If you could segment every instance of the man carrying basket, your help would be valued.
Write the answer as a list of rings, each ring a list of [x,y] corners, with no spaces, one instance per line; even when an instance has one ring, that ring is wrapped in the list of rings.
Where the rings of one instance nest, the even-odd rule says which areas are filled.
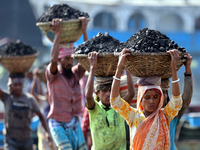
[[[54,140],[59,149],[66,150],[66,149],[71,150],[81,150],[87,149],[81,127],[80,126],[79,117],[83,115],[82,109],[83,111],[82,104],[81,91],[79,81],[83,76],[86,70],[79,64],[73,66],[73,59],[71,55],[74,51],[73,43],[64,44],[64,47],[59,48],[61,30],[62,30],[62,19],[52,19],[52,27],[55,32],[54,43],[51,50],[51,61],[47,68],[46,72],[47,84],[49,93],[49,97],[50,109],[48,116],[47,115],[50,130]],[[82,30],[85,42],[88,39],[86,30],[87,26],[87,21],[84,16],[78,19],[80,19],[82,23]],[[59,65],[57,64],[59,61]]]
[[[52,141],[48,126],[44,117],[42,114],[36,101],[32,95],[23,93],[24,74],[20,73],[15,74],[11,73],[9,77],[8,85],[10,89],[10,93],[7,92],[0,89],[0,99],[3,101],[5,109],[4,131],[4,150],[32,150],[33,148],[32,144],[31,131],[30,125],[31,123],[31,119],[34,112],[38,115],[43,127],[46,131],[46,136],[51,143]]]
[[[90,69],[89,76],[87,82],[85,91],[86,95],[87,107],[89,114],[90,125],[92,138],[92,150],[99,150],[103,149],[116,150],[126,150],[127,146],[127,138],[125,125],[125,121],[121,115],[113,109],[111,108],[110,103],[110,98],[111,86],[113,79],[113,77],[96,77],[95,90],[95,98],[93,98],[94,75],[97,64],[97,59],[98,53],[96,52],[92,52],[88,54],[88,58],[90,65]],[[127,95],[124,96],[124,99],[129,103],[131,102],[134,96],[134,86],[132,80],[131,75],[127,70],[127,75],[128,91]]]

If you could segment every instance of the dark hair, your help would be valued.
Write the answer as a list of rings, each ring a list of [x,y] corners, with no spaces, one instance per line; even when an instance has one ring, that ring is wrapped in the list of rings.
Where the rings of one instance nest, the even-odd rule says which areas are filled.
[[[24,73],[10,73],[9,76],[11,78],[24,78],[25,77]]]

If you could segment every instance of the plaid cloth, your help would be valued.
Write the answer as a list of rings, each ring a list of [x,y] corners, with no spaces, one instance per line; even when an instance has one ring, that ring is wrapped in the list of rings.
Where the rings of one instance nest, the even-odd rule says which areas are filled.
[[[74,117],[70,120],[72,121],[68,123],[67,122],[63,122],[57,121],[51,118],[48,120],[49,124],[49,128],[52,128],[61,126],[65,129],[71,129],[76,130],[77,126],[79,123],[78,117]]]
[[[87,150],[86,144],[85,141],[81,127],[79,122],[78,117],[73,117],[70,122],[60,122],[55,120],[51,118],[48,121],[51,134],[56,144],[59,149],[60,150]]]

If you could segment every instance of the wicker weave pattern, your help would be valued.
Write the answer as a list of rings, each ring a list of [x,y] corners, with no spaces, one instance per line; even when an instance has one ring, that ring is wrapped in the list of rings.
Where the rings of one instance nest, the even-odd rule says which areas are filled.
[[[38,70],[38,75],[39,79],[45,83],[47,83],[46,76],[45,75],[45,71],[43,70]]]
[[[125,66],[126,68],[133,76],[142,77],[159,76],[165,78],[169,78],[172,76],[171,71],[171,59],[169,54],[167,53],[132,53],[131,57],[126,61]],[[177,70],[181,69],[180,68],[186,60],[179,60],[177,67]],[[183,56],[185,54],[180,54],[180,56]]]
[[[81,25],[81,21],[79,20],[71,20],[67,21],[63,21],[62,24],[62,31],[60,37],[60,42],[61,44],[66,43],[72,43],[78,41],[78,40],[81,36],[82,34]],[[51,26],[52,22],[46,22],[42,23],[38,23],[35,25],[39,26],[42,31],[48,39],[52,42],[53,42],[54,38],[54,32]],[[89,22],[89,19],[88,20]]]
[[[115,75],[115,74],[117,67],[118,60],[118,56],[116,56],[113,54],[99,54],[97,60],[97,65],[95,71],[95,76],[102,77],[112,76]],[[72,57],[73,57],[84,67],[85,71],[86,69],[89,73],[90,69],[90,65],[88,59],[88,55],[84,54],[73,54]]]
[[[161,78],[171,78],[172,77],[171,66],[170,66],[166,72]],[[179,70],[186,61],[186,59],[182,59],[184,60],[179,60],[177,66],[177,72]]]
[[[24,73],[28,71],[32,65],[34,61],[39,53],[34,53],[36,54],[21,56],[0,56],[0,62],[9,72],[14,73]]]

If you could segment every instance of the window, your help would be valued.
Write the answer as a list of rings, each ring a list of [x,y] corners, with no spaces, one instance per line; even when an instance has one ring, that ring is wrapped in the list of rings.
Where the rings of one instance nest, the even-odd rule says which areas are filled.
[[[159,27],[160,30],[163,31],[171,31],[169,32],[176,31],[183,31],[183,21],[181,17],[175,14],[172,14],[168,15],[164,17],[160,20]]]
[[[104,12],[97,14],[94,18],[94,28],[98,28],[111,29],[115,30],[117,26],[116,25],[116,21],[111,13],[105,12]]]
[[[145,18],[139,13],[135,13],[137,14],[132,15],[129,20],[128,25],[128,29],[131,30],[139,30],[144,28],[148,26],[147,25]]]

